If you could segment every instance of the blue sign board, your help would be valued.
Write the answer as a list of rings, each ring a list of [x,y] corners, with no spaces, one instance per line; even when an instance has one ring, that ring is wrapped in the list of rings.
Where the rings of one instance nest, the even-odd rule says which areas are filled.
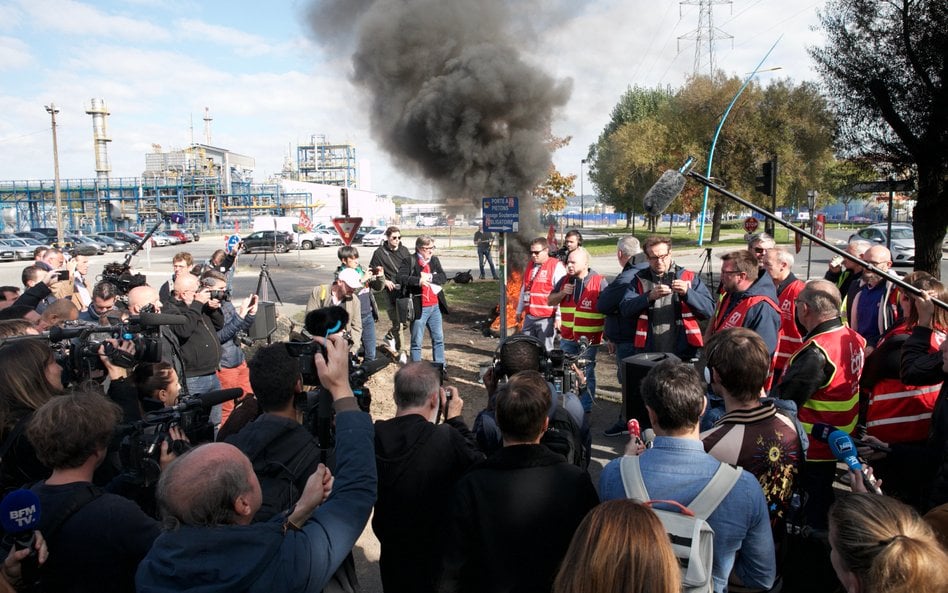
[[[238,234],[233,234],[228,238],[226,247],[227,251],[231,252],[235,251],[241,239]]]
[[[487,197],[482,199],[482,212],[483,226],[485,231],[494,232],[519,232],[519,201],[518,197]]]

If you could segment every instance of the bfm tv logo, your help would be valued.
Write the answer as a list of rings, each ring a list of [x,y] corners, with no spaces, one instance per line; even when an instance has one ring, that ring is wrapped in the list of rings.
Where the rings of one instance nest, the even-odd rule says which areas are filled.
[[[30,506],[18,509],[13,509],[9,511],[9,516],[10,520],[16,523],[20,527],[32,525],[33,523],[33,515],[37,512],[36,505],[30,505]]]

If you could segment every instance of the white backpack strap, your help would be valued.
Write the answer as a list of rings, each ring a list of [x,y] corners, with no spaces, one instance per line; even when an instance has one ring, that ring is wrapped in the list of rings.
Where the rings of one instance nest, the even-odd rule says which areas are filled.
[[[643,503],[648,502],[650,499],[643,479],[638,456],[627,456],[620,457],[620,471],[626,495],[630,499]]]
[[[715,510],[732,489],[740,478],[742,470],[722,462],[709,482],[687,507],[699,518],[706,520]]]

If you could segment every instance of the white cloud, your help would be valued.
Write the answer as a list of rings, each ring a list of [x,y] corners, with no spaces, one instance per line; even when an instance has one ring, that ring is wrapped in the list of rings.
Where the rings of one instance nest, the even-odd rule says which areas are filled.
[[[28,45],[21,40],[13,37],[0,36],[0,71],[5,70],[10,70],[21,69],[31,65],[35,61]]]
[[[258,56],[275,53],[279,48],[271,44],[263,37],[230,27],[215,25],[196,19],[179,19],[175,24],[175,32],[187,39],[194,39],[234,48],[239,55],[250,56]]]
[[[124,39],[132,41],[160,42],[169,40],[171,36],[167,30],[144,20],[104,12],[92,6],[72,0],[20,0],[20,6],[34,25],[45,30],[76,35],[89,36],[105,39]]]

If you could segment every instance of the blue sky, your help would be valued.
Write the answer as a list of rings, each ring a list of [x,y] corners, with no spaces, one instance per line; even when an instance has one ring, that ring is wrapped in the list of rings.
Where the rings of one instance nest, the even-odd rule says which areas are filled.
[[[305,1],[130,0],[90,1],[64,0],[0,0],[0,180],[52,178],[50,120],[43,106],[55,101],[58,108],[60,166],[62,178],[95,177],[91,118],[85,112],[92,97],[105,99],[109,110],[110,155],[113,177],[141,175],[145,154],[157,143],[165,150],[188,146],[192,117],[195,141],[204,141],[202,114],[208,106],[212,117],[212,143],[256,158],[258,182],[279,170],[286,155],[295,155],[295,145],[318,133],[333,141],[354,142],[372,178],[372,189],[384,193],[437,197],[424,181],[395,170],[386,154],[373,143],[359,92],[348,81],[349,61],[344,52],[325,51],[312,39],[304,21]],[[554,134],[574,137],[571,144],[554,154],[554,161],[562,172],[578,174],[587,146],[597,138],[619,96],[631,85],[680,84],[693,69],[694,45],[676,39],[697,27],[697,8],[668,0],[512,0],[515,10],[536,11],[569,5],[562,18],[545,20],[535,42],[527,49],[527,59],[556,77],[574,79],[571,102],[556,115]],[[784,35],[766,65],[783,67],[778,75],[798,81],[816,79],[805,47],[821,43],[821,35],[811,29],[822,1],[793,3],[782,0],[734,0],[732,5],[714,6],[714,23],[735,38],[718,44],[715,56],[719,69],[741,76],[752,69],[780,35]]]

